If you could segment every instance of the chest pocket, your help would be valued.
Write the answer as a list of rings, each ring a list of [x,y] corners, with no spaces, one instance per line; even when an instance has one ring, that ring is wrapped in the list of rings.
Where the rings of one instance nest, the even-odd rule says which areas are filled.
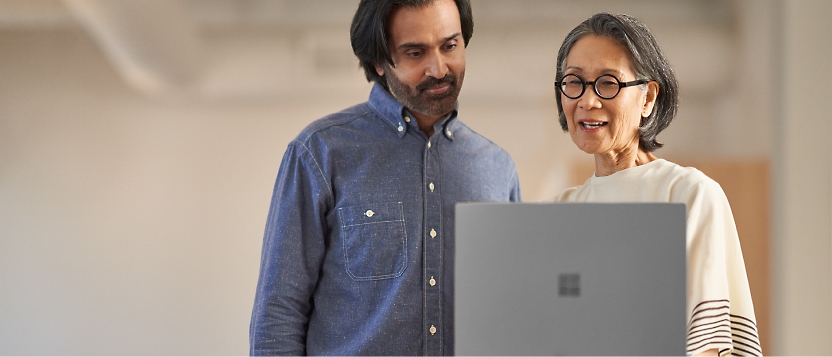
[[[407,251],[404,216],[401,202],[367,204],[338,208],[339,219],[341,226],[341,238],[344,250],[346,271],[353,280],[376,280],[394,278],[402,275],[407,266]]]

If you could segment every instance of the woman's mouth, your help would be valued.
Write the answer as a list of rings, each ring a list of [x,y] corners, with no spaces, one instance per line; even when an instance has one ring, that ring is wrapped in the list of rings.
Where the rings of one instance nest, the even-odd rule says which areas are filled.
[[[581,121],[580,120],[579,125],[586,129],[591,130],[599,129],[600,128],[608,124],[608,122],[596,121]]]

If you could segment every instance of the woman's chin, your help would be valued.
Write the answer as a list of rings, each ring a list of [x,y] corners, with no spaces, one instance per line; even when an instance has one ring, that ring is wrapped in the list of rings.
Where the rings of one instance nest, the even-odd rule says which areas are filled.
[[[596,154],[600,154],[604,152],[606,152],[596,143],[576,143],[577,147],[582,151],[588,154],[594,155]]]

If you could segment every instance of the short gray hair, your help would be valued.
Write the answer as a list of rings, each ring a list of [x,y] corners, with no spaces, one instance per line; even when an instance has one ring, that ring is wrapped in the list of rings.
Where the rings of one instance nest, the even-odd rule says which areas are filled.
[[[656,138],[659,133],[666,128],[675,117],[678,106],[678,85],[674,72],[667,61],[655,38],[645,25],[631,16],[620,14],[598,13],[583,22],[572,30],[565,38],[559,50],[557,60],[558,64],[556,78],[562,78],[566,63],[566,58],[574,45],[578,40],[587,35],[596,35],[611,39],[628,49],[637,79],[643,79],[657,82],[659,90],[652,113],[647,117],[642,119],[639,132],[639,146],[650,153],[663,146]],[[567,124],[561,101],[561,96],[557,94],[556,99],[558,108],[559,120],[563,130],[568,131]]]

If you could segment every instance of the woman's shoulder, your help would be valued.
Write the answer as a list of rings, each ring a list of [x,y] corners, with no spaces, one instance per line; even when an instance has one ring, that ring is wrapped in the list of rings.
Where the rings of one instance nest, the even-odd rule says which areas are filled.
[[[555,202],[565,202],[595,200],[608,201],[656,201],[687,202],[692,196],[711,195],[725,196],[718,183],[694,167],[687,167],[662,159],[658,159],[644,165],[622,171],[609,176],[599,177],[590,177],[583,185],[569,188],[553,198]]]
[[[671,201],[684,202],[690,205],[695,200],[702,200],[714,202],[727,202],[727,199],[721,186],[714,180],[695,167],[688,167],[679,165],[670,161],[662,160],[665,172],[662,173],[662,180],[666,180],[663,186],[667,189],[672,197]]]
[[[566,189],[562,192],[554,197],[553,202],[568,202],[575,201],[576,194],[580,190],[582,186],[571,187]]]

